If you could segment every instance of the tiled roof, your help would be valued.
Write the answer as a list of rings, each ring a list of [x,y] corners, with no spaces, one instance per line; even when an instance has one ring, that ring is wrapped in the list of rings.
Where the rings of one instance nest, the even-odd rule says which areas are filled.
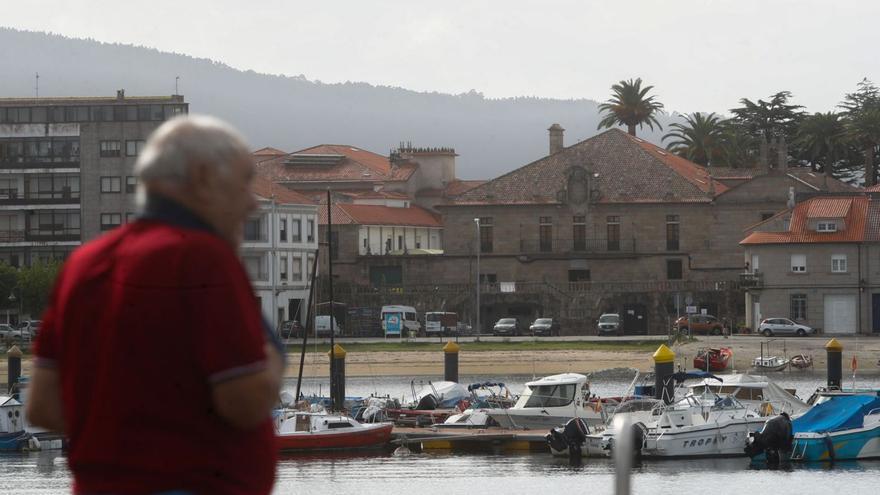
[[[284,204],[307,204],[311,205],[316,204],[316,202],[302,195],[283,186],[275,184],[257,175],[253,179],[251,186],[252,192],[256,195],[264,199],[270,199],[274,196],[275,200],[279,203]]]
[[[817,196],[796,205],[792,210],[789,230],[780,232],[753,232],[739,243],[744,245],[761,244],[823,243],[862,242],[866,237],[866,226],[868,222],[869,198],[858,196],[847,198]],[[810,217],[810,211],[826,212],[831,211],[839,211],[841,207],[840,199],[845,199],[851,202],[845,217],[845,229],[834,232],[820,233],[809,228],[809,220],[816,217]]]
[[[868,211],[866,228],[865,239],[866,241],[875,242],[880,242],[880,201],[870,200],[868,206]]]
[[[361,205],[345,203],[337,203],[332,206],[333,224],[381,225],[396,226],[443,227],[440,218],[426,209],[416,206],[411,206],[407,208],[399,208],[377,205]],[[327,222],[325,205],[319,209],[320,223],[324,226]]]
[[[800,167],[789,167],[786,172],[788,176],[805,184],[811,187],[817,191],[840,192],[849,193],[859,191],[859,189],[837,179],[828,177],[821,173],[815,172],[808,168]]]
[[[811,202],[807,211],[807,218],[815,219],[816,218],[845,218],[850,209],[852,204],[852,198],[817,198],[817,200]]]
[[[332,145],[324,144],[261,161],[257,165],[259,173],[274,182],[371,182],[400,181],[408,179],[419,165],[411,163],[405,163],[398,167],[392,167],[388,157],[347,145]],[[338,156],[342,159],[330,164],[287,164],[289,160],[296,157],[304,158],[324,155],[330,157]]]
[[[750,179],[765,173],[762,169],[753,167],[747,168],[720,167],[712,165],[709,168],[713,177],[720,180],[727,179],[745,180]]]
[[[880,184],[878,184],[876,185],[864,188],[864,191],[867,192],[880,192]]]
[[[598,201],[605,203],[709,202],[713,197],[729,189],[722,182],[710,181],[705,168],[669,153],[662,149],[617,129],[611,129],[469,190],[457,196],[453,204],[523,204],[558,203],[557,193],[566,188],[569,168],[576,165],[585,166],[593,176],[589,178],[592,189],[598,189]]]
[[[464,193],[487,182],[484,180],[455,180],[448,183],[444,191],[447,196],[451,197],[459,195]]]
[[[259,149],[252,152],[252,156],[257,157],[261,157],[286,155],[287,152],[271,147],[265,147],[260,149]]]

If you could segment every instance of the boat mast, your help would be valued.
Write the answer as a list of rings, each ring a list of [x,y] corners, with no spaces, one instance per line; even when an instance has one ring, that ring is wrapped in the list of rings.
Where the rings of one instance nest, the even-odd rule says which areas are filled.
[[[335,341],[334,336],[335,332],[334,323],[335,318],[334,311],[333,276],[332,249],[332,213],[331,192],[329,188],[327,190],[327,216],[328,222],[327,226],[328,262],[328,266],[330,310],[330,396],[331,412],[337,411],[337,404],[335,404],[335,395],[337,389],[335,367]]]
[[[313,259],[306,313],[306,324],[303,329],[303,339],[299,367],[295,400],[299,401],[301,390],[301,386],[307,343],[309,332],[314,330],[314,323],[315,317],[313,311],[313,297],[315,290],[315,284],[317,269],[319,250],[321,249],[317,248]]]

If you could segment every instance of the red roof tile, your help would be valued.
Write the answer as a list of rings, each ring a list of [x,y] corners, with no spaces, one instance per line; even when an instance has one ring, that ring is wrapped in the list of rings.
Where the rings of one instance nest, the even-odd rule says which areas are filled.
[[[400,208],[377,205],[362,205],[343,203],[337,203],[332,206],[333,224],[385,225],[429,227],[443,227],[440,218],[426,209],[416,206],[411,206],[407,208]],[[320,221],[323,226],[327,223],[326,214],[326,206],[319,208]],[[337,218],[342,219],[337,222]]]
[[[316,204],[314,201],[302,195],[283,186],[275,184],[257,175],[253,178],[251,189],[254,194],[265,199],[270,199],[274,196],[276,201],[283,204]]]
[[[753,232],[739,243],[744,245],[759,244],[816,243],[829,243],[862,242],[866,237],[866,228],[868,212],[869,199],[861,196],[846,198],[832,198],[819,196],[807,200],[795,206],[792,211],[789,230],[781,232]],[[845,218],[845,228],[835,232],[819,233],[809,228],[809,219],[818,217],[810,217],[810,210],[823,212],[830,211],[839,211],[841,204],[836,202],[843,199],[848,200],[851,206],[847,210]],[[830,218],[824,215],[820,218]]]
[[[257,167],[260,174],[274,182],[371,182],[404,181],[408,179],[419,165],[411,163],[405,163],[398,167],[392,167],[388,157],[347,145],[331,145],[323,144],[291,153],[273,157],[258,162]],[[320,156],[325,155],[330,157],[337,156],[342,157],[336,162],[317,164],[302,163],[294,164],[287,163],[293,158],[306,157],[310,155]]]
[[[273,156],[286,155],[287,152],[271,147],[265,147],[258,150],[253,151],[252,154],[254,156]]]
[[[811,201],[807,211],[807,218],[815,219],[816,218],[845,218],[852,204],[852,198],[817,198],[813,201]]]

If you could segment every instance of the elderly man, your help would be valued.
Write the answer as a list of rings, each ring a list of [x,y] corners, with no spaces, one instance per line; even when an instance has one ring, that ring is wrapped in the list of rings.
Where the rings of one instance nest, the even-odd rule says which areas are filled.
[[[38,340],[27,414],[32,424],[67,433],[70,440],[69,464],[74,476],[74,492],[89,494],[160,493],[269,494],[274,481],[276,454],[270,411],[277,400],[283,366],[279,350],[264,327],[255,296],[236,253],[246,217],[256,206],[249,186],[254,172],[244,140],[228,125],[213,118],[189,116],[169,120],[152,135],[134,169],[139,177],[139,219],[81,247],[70,256],[58,277]]]

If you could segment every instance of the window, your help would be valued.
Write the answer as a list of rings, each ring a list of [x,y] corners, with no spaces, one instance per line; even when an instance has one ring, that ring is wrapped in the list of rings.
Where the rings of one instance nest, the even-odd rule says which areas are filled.
[[[667,260],[667,280],[680,280],[683,278],[682,261],[680,260]]]
[[[307,275],[309,280],[311,281],[312,276],[313,272],[313,267],[315,259],[315,258],[314,254],[309,254],[307,258]]]
[[[267,279],[266,273],[263,269],[263,262],[264,258],[261,256],[243,256],[242,261],[248,275],[251,280],[263,280]]]
[[[135,176],[126,176],[126,183],[125,192],[130,194],[136,192],[138,182],[138,178]]]
[[[291,281],[302,281],[302,260],[299,256],[295,255],[292,257],[291,270]]]
[[[291,241],[297,243],[302,241],[301,233],[301,219],[293,219],[291,223]]]
[[[575,400],[576,384],[560,384],[558,385],[543,385],[531,387],[531,393],[524,407],[535,407],[539,408],[567,406]]]
[[[832,255],[831,260],[831,271],[834,273],[847,273],[847,255]]]
[[[136,219],[136,217],[135,213],[131,212],[127,212],[126,215],[125,219],[126,223],[131,223],[135,221]]]
[[[589,269],[575,269],[568,271],[568,278],[569,282],[585,282],[590,281],[591,274]]]
[[[100,217],[100,231],[107,231],[115,228],[121,225],[122,217],[121,213],[102,213]]]
[[[793,320],[806,320],[806,314],[807,294],[792,294],[790,297],[790,318]]]
[[[797,273],[806,273],[806,256],[802,254],[791,254],[791,271]]]
[[[99,153],[101,157],[120,157],[121,145],[119,141],[100,141],[99,148]]]
[[[573,242],[572,247],[574,251],[582,251],[586,250],[586,225],[585,216],[573,216],[573,225],[572,238]]]
[[[491,273],[481,273],[479,278],[481,284],[493,284],[497,283],[497,274]]]
[[[607,251],[620,251],[620,220],[619,216],[608,216],[606,220]]]
[[[489,253],[493,252],[493,217],[479,217],[479,230],[480,252],[483,253]]]
[[[101,177],[101,193],[121,193],[121,177]]]
[[[836,222],[830,221],[821,221],[817,223],[817,232],[837,232],[837,227]]]
[[[548,216],[541,216],[539,219],[539,248],[540,252],[551,252],[553,248],[552,237],[552,219]]]
[[[127,140],[126,143],[126,156],[130,157],[134,157],[139,156],[144,146],[145,142],[144,140]]]
[[[280,219],[279,222],[279,239],[282,243],[287,241],[287,219]]]
[[[669,251],[679,251],[680,230],[679,215],[666,215],[666,249]]]
[[[315,238],[314,227],[314,220],[310,219],[307,222],[307,242],[311,243],[314,242]]]
[[[281,281],[288,281],[288,259],[286,255],[280,256],[279,275]]]
[[[770,212],[764,212],[762,213],[761,214],[761,221],[765,221],[774,216],[774,213]]]
[[[244,236],[243,234],[244,241],[253,242],[257,242],[261,241],[261,218],[259,217],[247,219],[244,226]]]

